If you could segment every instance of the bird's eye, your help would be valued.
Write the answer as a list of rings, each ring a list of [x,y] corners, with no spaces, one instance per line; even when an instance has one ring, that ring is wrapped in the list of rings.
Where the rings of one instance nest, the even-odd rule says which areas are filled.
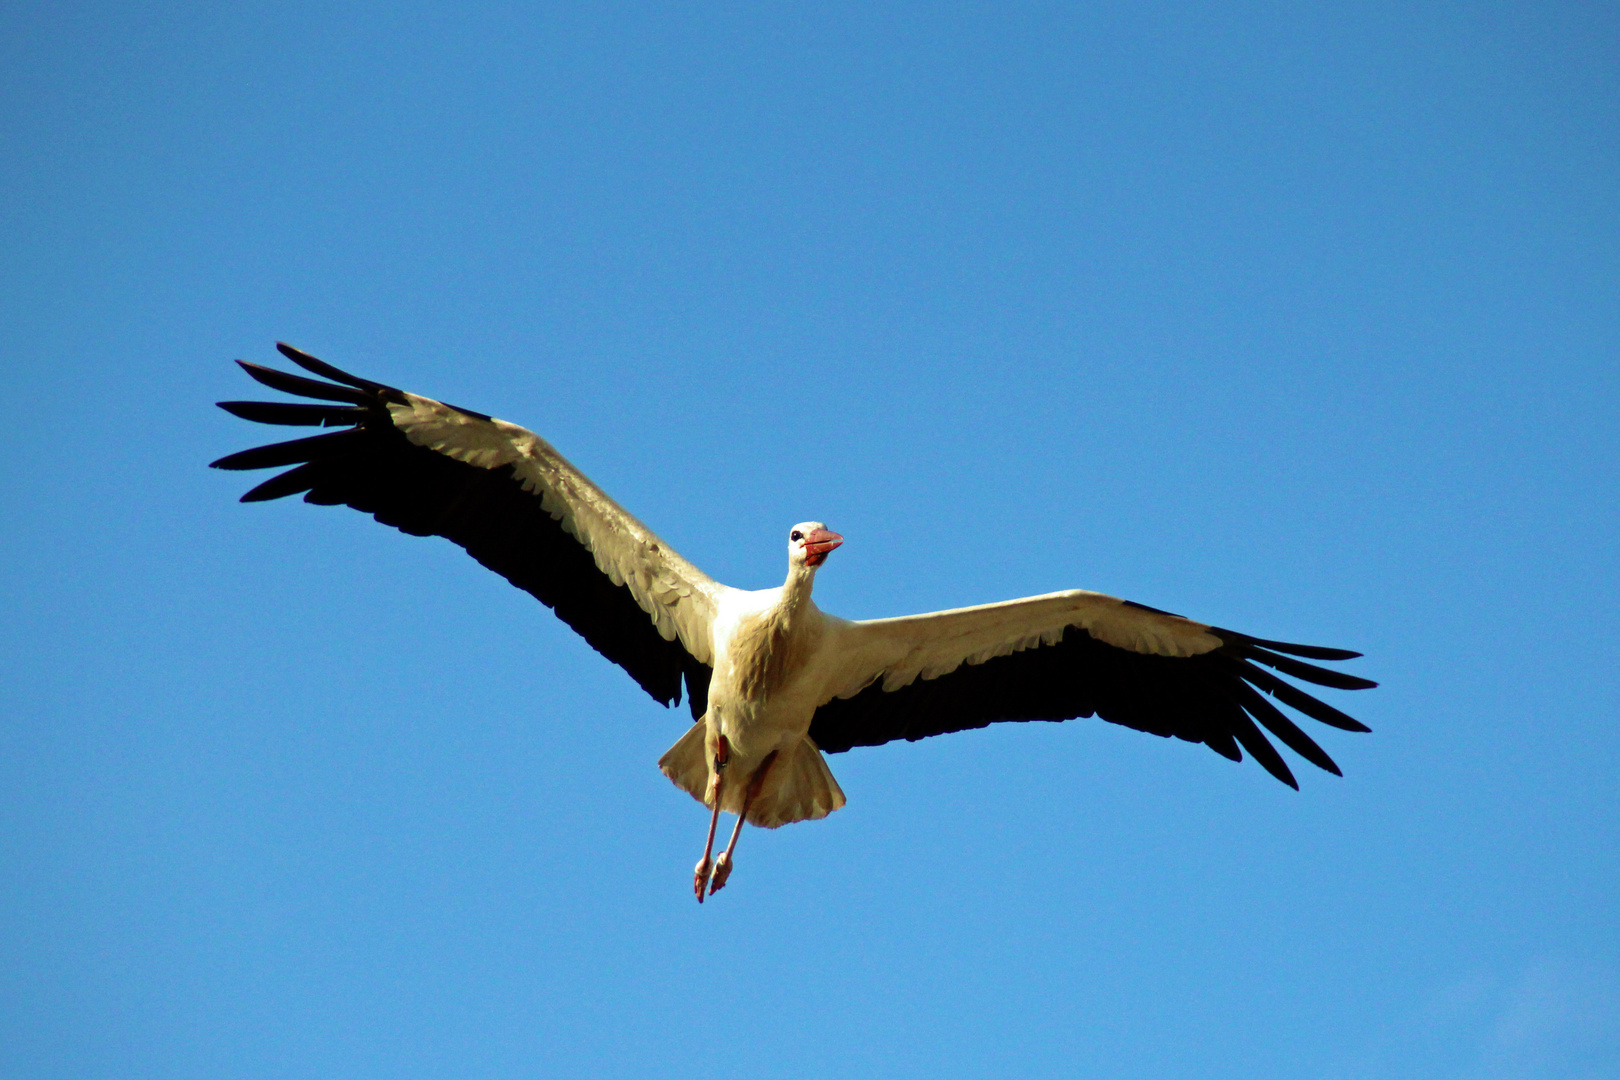
[[[793,530],[790,535],[790,540],[796,542],[803,539],[803,533],[798,530]]]

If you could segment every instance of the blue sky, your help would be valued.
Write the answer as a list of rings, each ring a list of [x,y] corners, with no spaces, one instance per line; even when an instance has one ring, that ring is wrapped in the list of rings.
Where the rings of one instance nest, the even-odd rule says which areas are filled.
[[[1620,19],[1612,5],[688,5],[64,4],[0,11],[0,309],[9,355],[0,591],[0,1072],[13,1077],[782,1077],[1594,1078],[1620,1074],[1616,476],[1620,447]],[[1096,722],[1011,726],[834,757],[850,805],[826,821],[746,835],[729,890],[699,909],[687,888],[705,817],[653,764],[684,727],[532,602],[443,542],[408,539],[347,510],[235,503],[245,478],[203,467],[260,436],[211,402],[255,395],[230,359],[271,360],[279,338],[362,374],[534,427],[710,574],[744,588],[779,582],[786,525],[820,517],[849,538],[817,583],[821,606],[852,618],[900,614],[1072,587],[1094,588],[1260,635],[1358,648],[1380,690],[1336,697],[1375,733],[1320,732],[1344,780],[1301,766],[1297,795],[1254,766]]]

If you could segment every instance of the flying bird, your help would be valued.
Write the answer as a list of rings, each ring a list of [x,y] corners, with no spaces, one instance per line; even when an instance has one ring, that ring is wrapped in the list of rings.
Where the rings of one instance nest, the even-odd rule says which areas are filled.
[[[741,590],[717,582],[669,547],[539,436],[514,424],[354,376],[282,343],[281,354],[320,380],[238,361],[252,379],[307,402],[227,401],[219,407],[250,422],[341,429],[234,453],[212,464],[229,471],[292,467],[251,489],[240,501],[257,502],[301,494],[308,503],[350,506],[413,536],[443,536],[544,604],[665,707],[679,704],[684,689],[694,723],[658,762],[663,774],[710,809],[707,839],[692,881],[698,902],[727,884],[743,822],[767,828],[826,816],[846,803],[824,755],[1009,722],[1097,717],[1144,732],[1201,744],[1235,762],[1247,751],[1271,775],[1297,790],[1295,776],[1261,728],[1314,766],[1341,776],[1338,766],[1277,704],[1343,731],[1364,732],[1369,728],[1280,676],[1346,691],[1374,687],[1375,682],[1304,661],[1344,661],[1361,653],[1257,638],[1096,592],[1073,590],[899,618],[849,621],[821,611],[811,598],[816,575],[845,539],[817,520],[795,524],[786,535],[786,581],[775,589]],[[720,812],[738,818],[723,853],[713,856]]]

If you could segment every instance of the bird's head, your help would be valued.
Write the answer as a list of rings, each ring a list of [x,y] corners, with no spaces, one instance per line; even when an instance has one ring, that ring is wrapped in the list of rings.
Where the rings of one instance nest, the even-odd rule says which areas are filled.
[[[828,554],[843,542],[843,537],[829,530],[821,522],[803,522],[793,526],[789,535],[789,548],[790,566],[819,567],[826,559]]]

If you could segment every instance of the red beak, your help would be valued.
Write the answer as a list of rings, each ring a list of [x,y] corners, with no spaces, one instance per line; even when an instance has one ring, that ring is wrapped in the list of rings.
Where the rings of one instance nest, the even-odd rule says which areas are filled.
[[[823,563],[830,552],[842,544],[844,537],[827,529],[816,529],[807,534],[805,538],[806,566],[817,567]]]

